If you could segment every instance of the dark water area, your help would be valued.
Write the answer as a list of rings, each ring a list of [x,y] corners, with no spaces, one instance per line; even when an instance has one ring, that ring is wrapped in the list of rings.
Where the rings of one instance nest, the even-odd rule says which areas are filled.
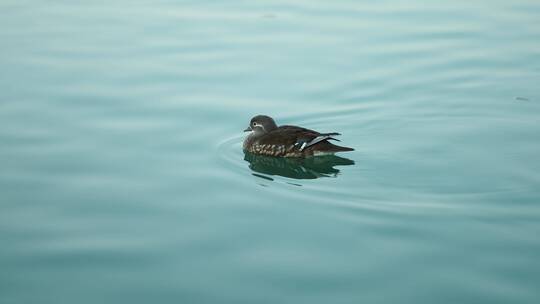
[[[445,3],[418,1],[249,1],[152,1],[117,1],[113,3],[90,1],[5,1],[0,6],[0,303],[451,303],[540,303],[540,1],[456,1]],[[278,159],[242,153],[243,130],[255,114],[269,114],[280,124],[294,124],[324,132],[341,132],[340,141],[356,151],[309,159]]]

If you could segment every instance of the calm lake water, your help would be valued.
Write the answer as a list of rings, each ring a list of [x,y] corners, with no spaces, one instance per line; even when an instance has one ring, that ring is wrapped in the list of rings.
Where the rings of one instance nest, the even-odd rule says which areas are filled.
[[[49,1],[3,0],[0,4],[0,303],[532,303],[540,303],[540,1],[423,1],[207,1]],[[254,114],[272,115],[279,124],[295,124],[325,132],[340,131],[342,144],[357,149],[338,157],[292,160],[255,157],[242,153],[243,130]]]

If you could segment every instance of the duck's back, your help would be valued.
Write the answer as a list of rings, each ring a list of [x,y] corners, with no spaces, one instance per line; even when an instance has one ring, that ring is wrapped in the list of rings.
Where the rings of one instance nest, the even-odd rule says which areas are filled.
[[[259,140],[260,143],[270,145],[278,145],[282,144],[289,145],[293,145],[299,142],[309,141],[322,134],[313,130],[295,126],[284,125],[279,127],[276,129],[261,136]]]

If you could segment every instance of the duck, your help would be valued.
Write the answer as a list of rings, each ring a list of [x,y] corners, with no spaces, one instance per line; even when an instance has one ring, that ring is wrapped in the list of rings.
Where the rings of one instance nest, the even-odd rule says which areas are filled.
[[[332,155],[338,152],[343,152],[354,151],[353,148],[336,145],[329,141],[340,141],[334,137],[342,134],[336,132],[322,133],[298,126],[288,125],[278,126],[272,117],[265,115],[257,115],[251,119],[249,125],[243,132],[251,132],[245,139],[243,143],[243,148],[244,152],[260,155],[279,157],[307,157],[327,155]]]

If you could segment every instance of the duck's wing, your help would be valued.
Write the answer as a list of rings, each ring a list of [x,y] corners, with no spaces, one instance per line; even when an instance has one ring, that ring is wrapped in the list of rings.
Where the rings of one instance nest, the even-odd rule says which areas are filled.
[[[329,140],[333,140],[340,141],[332,137],[341,134],[337,133],[320,133],[316,131],[295,126],[282,126],[264,135],[259,141],[260,144],[278,145],[284,145],[287,147],[293,147],[301,151],[308,147],[312,146],[318,143]]]
[[[303,144],[300,150],[302,150],[308,147],[312,146],[316,144],[324,141],[331,140],[340,141],[332,136],[336,136],[341,134],[337,133],[333,132],[335,133],[329,133],[319,134],[319,135],[308,142],[305,143],[305,147]]]

